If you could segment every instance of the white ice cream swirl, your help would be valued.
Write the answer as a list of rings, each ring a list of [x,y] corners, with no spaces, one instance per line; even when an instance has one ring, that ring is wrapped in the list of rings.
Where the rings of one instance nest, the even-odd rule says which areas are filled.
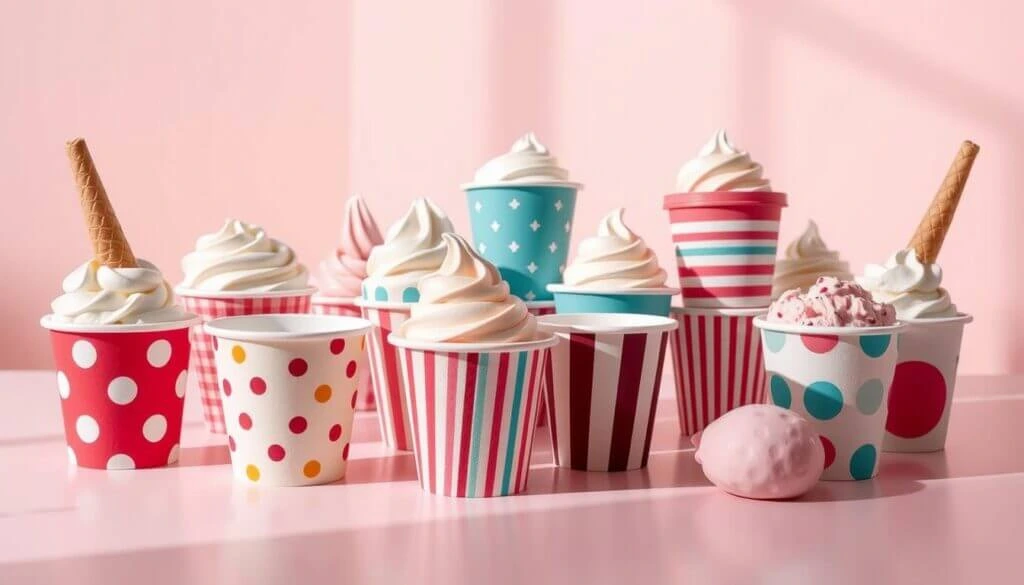
[[[415,287],[422,277],[437,270],[445,258],[445,247],[442,241],[443,234],[454,231],[453,225],[445,213],[435,204],[427,198],[420,198],[415,200],[406,214],[388,230],[384,243],[373,248],[367,260],[366,269],[368,276],[364,282],[364,289],[371,291],[380,286],[390,291],[389,299],[396,294],[400,297],[403,290]]]
[[[764,192],[771,191],[770,181],[763,176],[763,169],[761,165],[753,161],[747,152],[739,150],[731,144],[724,130],[719,130],[702,149],[697,157],[685,163],[678,173],[676,187],[679,192],[755,191]]]
[[[954,317],[958,314],[947,290],[941,287],[942,271],[938,264],[922,264],[917,258],[913,249],[905,249],[897,252],[883,265],[870,264],[865,267],[864,274],[856,279],[859,284],[871,292],[877,301],[889,303],[895,307],[898,318],[902,319]]]
[[[91,260],[78,267],[63,280],[62,287],[64,293],[51,303],[54,321],[67,323],[108,325],[113,324],[132,324],[177,321],[192,317],[176,304],[170,287],[159,270],[151,263],[142,259],[137,259],[137,267],[118,268],[99,265],[95,260]]]
[[[803,233],[788,245],[784,256],[776,261],[772,297],[777,298],[784,292],[791,289],[800,289],[804,292],[822,276],[832,276],[844,281],[853,279],[847,262],[841,259],[837,251],[830,250],[820,235],[818,225],[813,221],[809,221]]]
[[[234,219],[228,219],[217,232],[199,237],[194,251],[186,255],[181,262],[185,276],[180,286],[185,289],[213,292],[228,291],[263,292],[298,290],[308,287],[308,272],[305,266],[298,262],[292,249],[278,240],[268,237],[263,228]]]
[[[509,183],[529,184],[534,183],[563,183],[568,181],[569,171],[559,165],[558,161],[531,131],[518,139],[509,152],[501,155],[485,163],[475,174],[474,183],[478,185]]]
[[[584,239],[579,246],[576,257],[571,265],[563,273],[565,285],[603,290],[664,287],[668,274],[660,267],[656,256],[643,240],[625,225],[623,218],[624,209],[619,208],[606,215],[599,224],[597,236]]]

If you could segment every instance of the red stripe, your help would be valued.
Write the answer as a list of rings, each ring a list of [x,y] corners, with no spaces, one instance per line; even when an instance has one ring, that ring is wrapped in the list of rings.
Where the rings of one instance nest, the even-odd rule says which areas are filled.
[[[553,375],[553,356],[555,351],[560,351],[556,348],[552,348],[546,352],[544,367],[544,380],[543,391],[545,395],[544,405],[547,410],[549,431],[551,439],[553,456],[555,465],[559,466],[559,459],[558,440],[556,418],[556,408]]]
[[[726,388],[727,398],[727,412],[737,406],[737,388],[735,382],[735,374],[737,343],[737,332],[738,320],[735,318],[729,318],[729,343],[728,347],[723,349],[727,351],[728,359],[728,384]]]
[[[520,440],[519,457],[514,485],[516,491],[521,490],[529,465],[532,448],[532,435],[536,426],[536,406],[539,401],[538,391],[536,385],[538,362],[542,357],[545,350],[530,353],[532,361],[530,368],[528,383],[524,388],[526,395],[526,407],[524,415],[525,426]]]
[[[399,379],[399,371],[397,361],[397,351],[387,339],[392,331],[390,310],[383,310],[379,312],[382,359],[384,366],[391,406],[391,415],[395,436],[396,448],[402,450],[409,450],[412,446],[406,429],[401,397],[401,387]]]
[[[769,296],[773,287],[770,285],[758,286],[714,287],[683,287],[682,290],[684,297],[699,298],[731,297],[762,296]]]
[[[705,207],[677,208],[669,210],[670,222],[674,224],[702,221],[744,221],[757,220],[778,221],[781,215],[782,207],[771,205],[745,204],[738,205],[730,207]]]
[[[696,418],[698,393],[695,383],[695,369],[696,355],[694,349],[694,345],[689,341],[693,326],[694,317],[687,315],[685,316],[687,340],[687,363],[689,387],[690,392],[689,401],[690,423],[685,432],[690,435],[696,432]]]
[[[713,331],[713,343],[712,348],[715,384],[712,396],[712,421],[722,414],[720,405],[721,403],[721,397],[724,390],[724,385],[721,374],[722,342],[722,318],[717,316],[712,319]]]
[[[672,242],[716,241],[729,240],[756,240],[777,241],[778,237],[778,231],[716,231],[712,232],[688,233],[672,234]]]
[[[741,400],[747,401],[749,376],[754,372],[748,372],[750,361],[750,353],[752,345],[750,336],[751,336],[753,319],[746,319],[745,331],[746,333],[746,342],[743,349],[743,359],[741,369],[742,373],[741,390],[743,394]]]
[[[444,495],[453,496],[451,481],[454,450],[456,395],[458,391],[458,366],[462,356],[457,359],[453,354],[447,354],[447,375],[445,412],[446,422],[446,441],[445,460],[442,466],[445,470],[444,485]]]
[[[661,336],[658,356],[657,367],[655,375],[653,392],[642,458],[641,467],[646,466],[649,458],[652,437],[655,424],[655,419],[662,378],[665,353],[668,332],[664,332]]]
[[[437,493],[436,480],[436,447],[435,443],[436,417],[436,390],[435,367],[436,354],[432,351],[424,351],[424,373],[426,382],[425,389],[425,401],[427,432],[427,449],[426,458],[428,463],[429,477],[429,493]]]
[[[487,466],[484,496],[493,496],[496,479],[496,467],[501,436],[504,403],[506,391],[510,353],[500,353],[497,386],[494,401]]]
[[[461,429],[460,451],[458,459],[458,478],[457,495],[464,498],[466,494],[472,432],[472,420],[478,371],[479,353],[467,353],[466,358],[466,379],[465,383]]]
[[[679,266],[678,273],[680,277],[736,276],[765,275],[774,275],[774,263],[767,264],[745,265],[724,265],[702,266]]]
[[[593,388],[593,373],[595,353],[595,334],[570,333],[569,386],[569,400],[570,468],[586,470],[589,442],[591,401]]]
[[[685,385],[682,373],[681,342],[680,337],[683,331],[682,324],[679,322],[679,327],[671,333],[670,344],[670,351],[672,352],[673,372],[676,390],[677,407],[677,411],[681,433],[685,434],[686,423],[685,420]]]
[[[623,334],[621,354],[608,460],[608,471],[621,471],[627,469],[632,440],[647,337],[646,333]]]
[[[707,318],[702,316],[697,318],[698,326],[698,343],[701,349],[700,371],[701,387],[699,392],[701,401],[702,423],[697,426],[706,427],[709,415],[708,400],[711,389],[708,385],[708,377],[707,373],[708,363],[708,347],[705,338]]]
[[[414,453],[417,464],[418,472],[418,477],[422,487],[427,488],[427,477],[429,470],[425,468],[427,462],[423,457],[422,449],[417,445],[420,433],[418,431],[421,420],[417,415],[416,402],[415,397],[418,390],[413,377],[413,354],[411,350],[406,349],[402,349],[405,360],[406,372],[405,374],[409,383],[408,389],[409,393],[410,403],[411,418],[414,429]]]

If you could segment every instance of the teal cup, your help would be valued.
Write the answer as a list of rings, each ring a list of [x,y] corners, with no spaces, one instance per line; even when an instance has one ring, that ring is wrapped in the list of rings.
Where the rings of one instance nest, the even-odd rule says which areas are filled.
[[[580,185],[573,183],[553,183],[555,184],[466,186],[473,243],[480,255],[495,265],[508,283],[513,294],[527,301],[551,300],[552,296],[546,286],[562,281],[562,275],[568,256],[577,192]]]
[[[554,284],[548,286],[548,291],[553,292],[556,314],[581,313],[623,313],[659,316],[669,316],[672,297],[678,294],[680,290],[666,287],[658,288],[611,290],[607,291],[572,287],[566,285]]]

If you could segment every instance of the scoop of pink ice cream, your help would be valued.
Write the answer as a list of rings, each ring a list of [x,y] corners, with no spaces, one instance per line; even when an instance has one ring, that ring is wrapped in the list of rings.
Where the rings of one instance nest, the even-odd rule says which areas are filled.
[[[820,277],[807,293],[801,294],[799,289],[790,290],[784,293],[770,306],[767,321],[812,326],[839,327],[869,327],[893,325],[896,321],[895,308],[891,304],[875,302],[871,294],[855,282],[842,280],[832,277]]]
[[[316,283],[322,295],[336,297],[356,297],[361,295],[361,282],[367,275],[366,264],[371,250],[383,242],[379,229],[364,200],[359,197],[351,197],[346,203],[339,247],[326,259],[320,263],[320,269]]]

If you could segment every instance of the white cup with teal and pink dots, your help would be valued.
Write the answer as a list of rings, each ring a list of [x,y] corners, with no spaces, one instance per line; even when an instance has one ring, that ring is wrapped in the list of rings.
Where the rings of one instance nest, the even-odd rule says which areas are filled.
[[[815,327],[768,322],[758,317],[753,324],[761,330],[769,399],[772,404],[798,412],[809,420],[820,435],[825,451],[825,468],[822,480],[866,480],[876,476],[885,433],[888,393],[892,383],[897,362],[898,336],[904,324],[881,327]]]
[[[368,321],[357,317],[302,314],[274,314],[223,318],[205,323],[205,331],[215,338],[215,362],[222,400],[233,474],[237,481],[255,486],[296,486],[328,483],[341,479],[345,473],[349,453],[358,381],[367,374],[365,337],[371,326]]]

